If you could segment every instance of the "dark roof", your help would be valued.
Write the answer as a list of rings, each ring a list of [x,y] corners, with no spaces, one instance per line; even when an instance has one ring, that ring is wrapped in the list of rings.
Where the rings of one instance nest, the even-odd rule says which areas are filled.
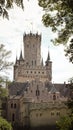
[[[68,87],[67,89],[67,84],[63,84],[55,83],[54,84],[50,83],[46,83],[45,86],[46,87],[48,88],[48,92],[49,91],[53,88],[53,84],[55,88],[54,90],[57,90],[55,91],[60,92],[61,96],[68,97],[69,97],[70,93],[70,91]]]
[[[9,91],[9,95],[20,95],[24,93],[24,91],[27,91],[27,88],[30,87],[30,86],[29,82],[19,83],[21,82],[14,82],[8,86]],[[60,95],[65,97],[69,97],[70,93],[69,87],[68,89],[66,84],[54,84],[56,83],[53,84],[49,82],[47,83],[45,83],[45,87],[47,87],[49,92],[51,91],[52,92],[60,92]]]
[[[55,88],[54,84],[53,84],[50,90],[51,94],[52,93],[60,92]]]
[[[14,82],[8,86],[9,94],[10,95],[20,95],[24,93],[24,91],[27,91],[27,86],[28,88],[29,84],[28,82],[22,83],[18,82]]]
[[[67,97],[70,95],[70,90],[67,86],[67,84],[54,84],[57,90],[60,92],[62,96]]]

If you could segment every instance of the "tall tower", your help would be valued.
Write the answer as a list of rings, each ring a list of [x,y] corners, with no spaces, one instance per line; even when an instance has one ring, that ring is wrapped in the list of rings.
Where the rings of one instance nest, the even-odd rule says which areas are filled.
[[[24,48],[24,56],[26,63],[26,65],[33,66],[40,66],[41,64],[41,34],[40,36],[37,32],[37,34],[32,34],[30,31],[30,34],[24,34],[23,38]]]
[[[48,55],[45,66],[43,63],[43,59],[41,63],[41,35],[37,34],[39,33],[35,34],[30,33],[28,34],[24,34],[23,37],[23,42],[24,46],[23,44],[24,50],[24,58],[23,60],[22,53],[21,51],[19,59],[18,61],[16,58],[16,62],[14,66],[14,80],[17,82],[24,82],[28,81],[31,82],[33,80],[38,79],[43,82],[50,81],[51,81],[52,77],[52,62],[50,60],[50,56],[48,52]]]

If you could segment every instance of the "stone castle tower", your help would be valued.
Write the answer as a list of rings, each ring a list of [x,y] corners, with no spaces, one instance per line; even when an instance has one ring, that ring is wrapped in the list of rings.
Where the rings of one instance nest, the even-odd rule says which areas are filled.
[[[20,126],[28,126],[32,127],[43,126],[52,125],[56,123],[56,121],[60,118],[60,114],[61,116],[65,114],[66,115],[68,111],[65,105],[65,100],[66,102],[69,94],[69,92],[65,84],[52,84],[51,79],[52,81],[52,63],[50,60],[50,55],[48,51],[48,53],[47,60],[46,58],[45,64],[43,64],[43,60],[41,57],[41,35],[37,34],[31,34],[33,33],[28,34],[24,34],[23,37],[24,59],[21,51],[19,59],[16,58],[16,61],[14,67],[14,81],[16,82],[12,82],[8,87],[9,96],[7,102],[7,119],[13,124],[17,122]]]
[[[47,59],[44,66],[43,61],[43,59],[41,59],[41,35],[37,34],[39,33],[33,34],[30,32],[30,34],[24,34],[23,36],[24,52],[24,59],[22,55],[22,50],[21,52],[19,60],[16,57],[16,62],[14,66],[14,81],[19,82],[24,82],[29,81],[29,82],[37,78],[41,81],[43,82],[47,81],[51,81],[52,77],[52,62],[50,60],[50,56],[48,51],[48,54]]]

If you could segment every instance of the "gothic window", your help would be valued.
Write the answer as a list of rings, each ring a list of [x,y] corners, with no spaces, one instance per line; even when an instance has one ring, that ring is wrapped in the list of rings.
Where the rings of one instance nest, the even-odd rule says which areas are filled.
[[[32,60],[32,64],[33,66],[33,62]]]
[[[36,64],[36,59],[35,61],[35,66]]]
[[[53,96],[53,100],[56,100],[56,95],[54,94]]]
[[[57,112],[56,115],[59,116],[60,116],[60,112]]]
[[[36,92],[36,96],[39,96],[40,94],[40,92],[37,88]]]
[[[13,103],[11,103],[11,108],[13,108]]]
[[[51,112],[51,116],[54,116],[54,112]]]
[[[16,102],[14,105],[14,108],[16,108]]]
[[[12,117],[12,121],[15,121],[15,114],[13,112]]]

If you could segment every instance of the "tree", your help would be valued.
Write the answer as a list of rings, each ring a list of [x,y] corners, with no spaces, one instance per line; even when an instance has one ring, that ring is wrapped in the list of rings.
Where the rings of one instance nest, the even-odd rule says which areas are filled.
[[[55,43],[59,43],[66,44],[69,38],[69,37],[73,35],[73,0],[45,0],[47,1],[43,0],[37,0],[39,1],[39,5],[44,9],[45,14],[43,15],[42,20],[45,26],[48,27],[50,26],[51,27],[53,32],[57,32],[56,31],[58,32],[58,37],[59,38],[55,39]]]
[[[23,0],[0,0],[0,16],[4,16],[2,17],[5,18],[9,19],[8,11],[7,10],[13,7],[13,3],[15,3],[15,4],[23,9],[24,9],[23,2]]]
[[[73,63],[73,39],[71,39],[70,43],[67,47],[65,51],[67,53],[64,55],[69,57],[69,61]]]
[[[9,61],[9,59],[11,55],[11,51],[8,51],[6,50],[4,45],[2,44],[0,44],[0,85],[3,81],[3,83],[6,82],[5,76],[1,74],[3,73],[3,74],[7,73],[8,70],[11,69],[13,63]]]
[[[6,120],[1,117],[1,112],[3,111],[2,107],[3,101],[8,95],[7,89],[5,88],[3,88],[3,84],[6,82],[9,83],[9,81],[7,81],[7,77],[6,76],[6,80],[4,74],[7,74],[7,72],[10,68],[11,69],[13,63],[9,61],[11,59],[9,59],[11,55],[11,51],[8,51],[6,50],[4,45],[2,44],[0,44],[0,130],[7,129],[7,130],[11,130],[11,124],[6,121]]]
[[[12,127],[10,123],[1,117],[0,118],[0,130],[12,130]]]
[[[43,9],[44,13],[42,17],[43,24],[47,27],[51,27],[52,31],[57,33],[59,35],[53,40],[52,41],[53,43],[57,45],[59,44],[63,44],[66,45],[69,40],[71,41],[72,41],[70,45],[65,49],[66,53],[66,56],[70,56],[70,61],[73,62],[73,37],[72,39],[73,33],[73,0],[38,0],[39,7],[40,5]],[[71,37],[71,40],[70,39]]]
[[[72,130],[73,128],[73,78],[71,78],[69,82],[69,84],[67,84],[67,86],[70,90],[70,94],[68,100],[65,104],[65,106],[66,104],[69,110],[69,114],[66,116],[61,117],[59,121],[57,121],[57,125],[60,129],[61,130]]]
[[[66,116],[62,116],[64,117],[61,117],[59,121],[57,121],[57,125],[59,129],[60,127],[60,130],[70,130],[72,125],[73,117]]]

